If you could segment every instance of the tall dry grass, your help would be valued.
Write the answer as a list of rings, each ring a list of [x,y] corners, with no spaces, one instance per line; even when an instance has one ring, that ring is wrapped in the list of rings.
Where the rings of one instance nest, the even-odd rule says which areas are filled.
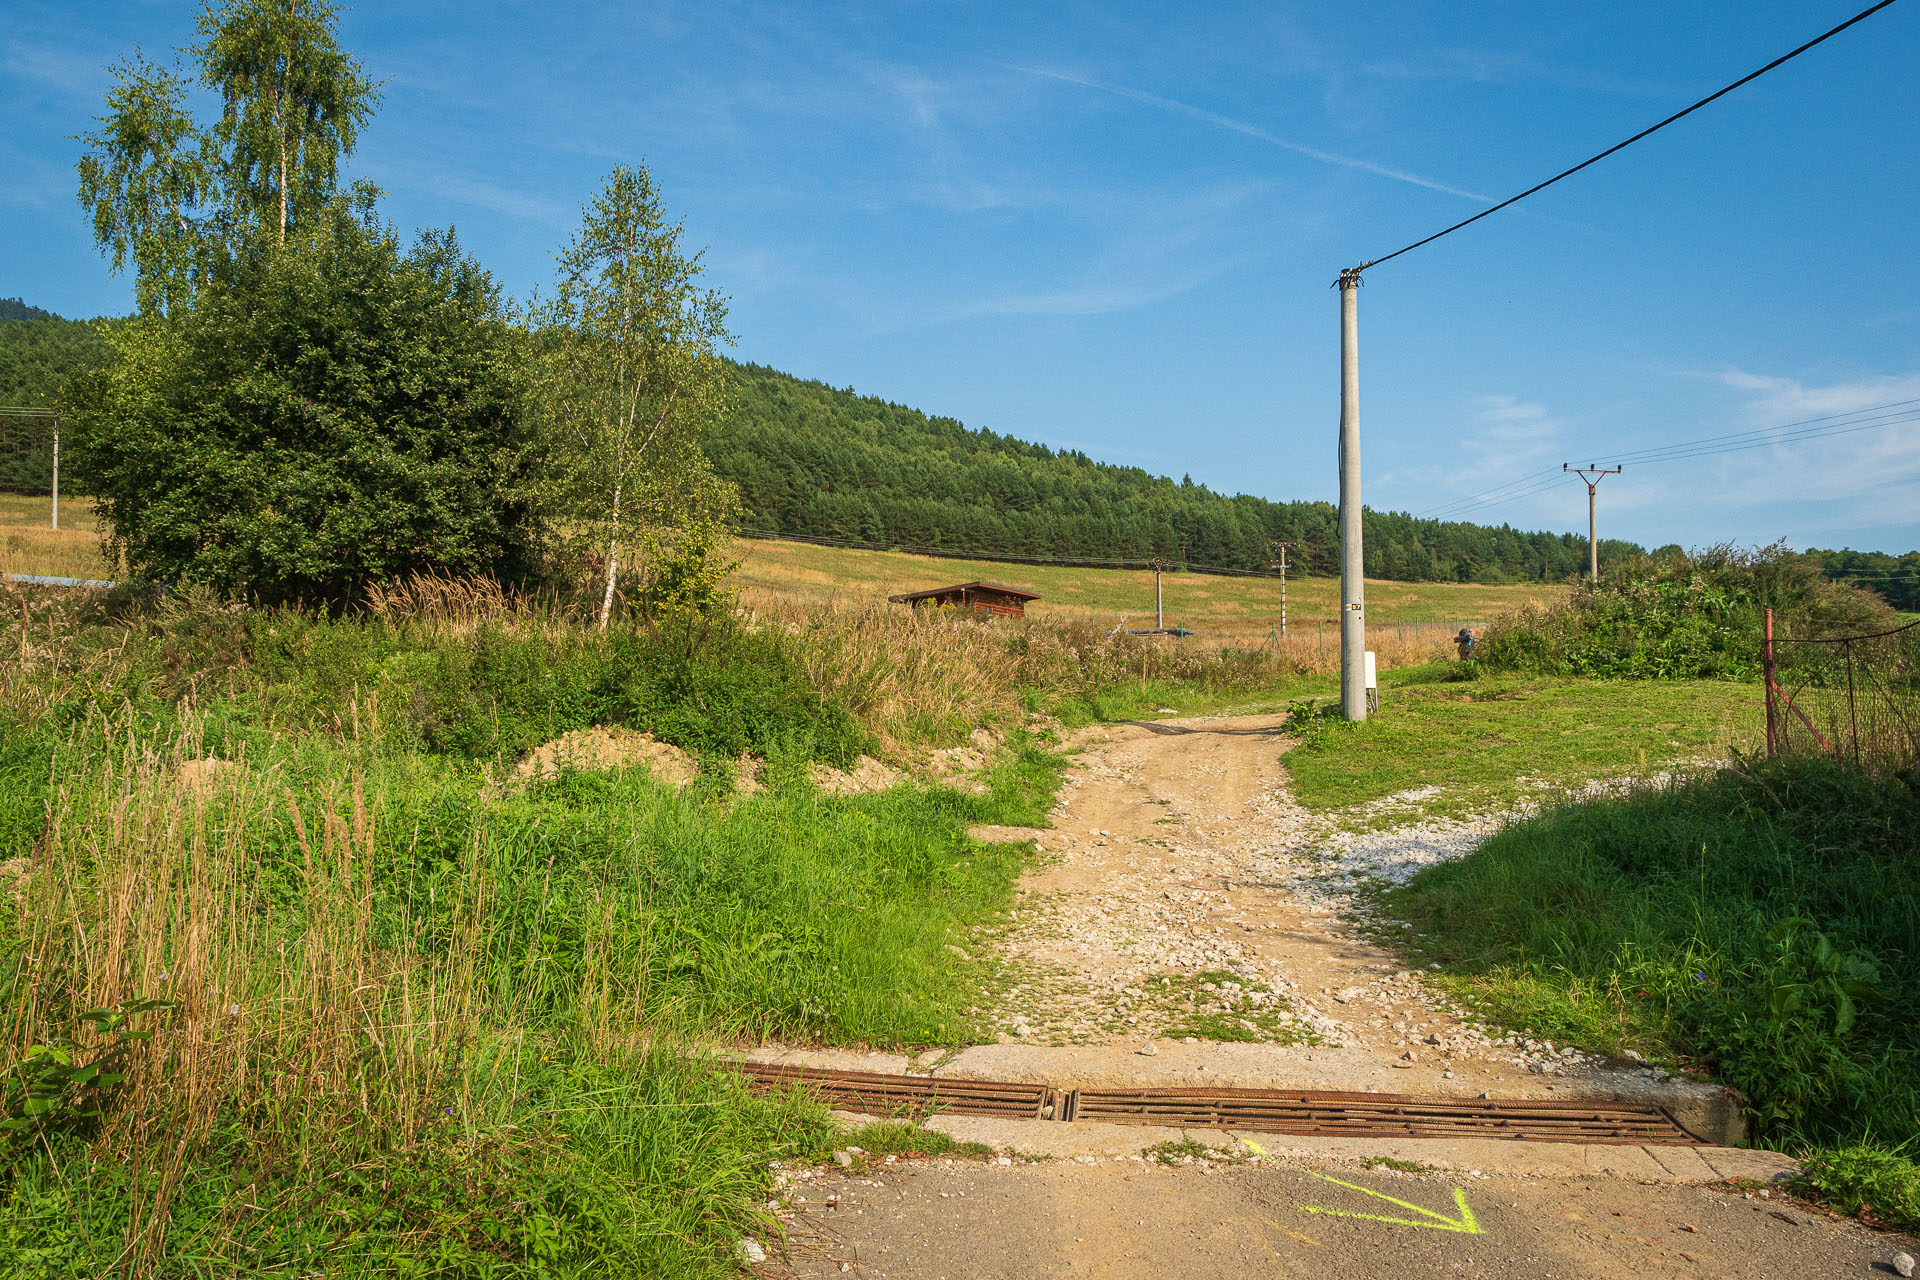
[[[1338,675],[1338,640],[1303,631],[1270,644],[1239,648],[1195,643],[1171,637],[1137,636],[1089,621],[983,619],[951,610],[909,610],[899,606],[824,602],[792,603],[764,600],[742,612],[750,625],[776,625],[801,640],[810,676],[818,688],[840,697],[870,730],[891,746],[950,735],[955,726],[1014,722],[1024,708],[1058,698],[1087,700],[1170,686],[1186,686],[1217,693],[1269,691],[1304,676]],[[1381,670],[1439,660],[1452,655],[1445,631],[1406,627],[1378,629],[1370,640]]]
[[[460,1069],[462,1052],[479,1041],[490,996],[480,968],[488,896],[484,843],[472,844],[432,940],[376,910],[380,801],[356,778],[332,780],[296,799],[282,768],[203,760],[192,726],[170,740],[73,741],[63,751],[46,829],[25,870],[4,1047],[8,1062],[24,1062],[33,1046],[64,1046],[74,1063],[121,1060],[119,1085],[70,1089],[46,1124],[87,1129],[86,1110],[105,1109],[92,1136],[92,1159],[123,1170],[128,1203],[119,1267],[140,1275],[165,1255],[218,1254],[217,1241],[169,1237],[170,1207],[219,1130],[244,1128],[244,1159],[259,1170],[262,1203],[234,1204],[212,1231],[261,1214],[294,1213],[340,1170],[410,1146],[471,1111],[474,1074]],[[88,1011],[123,1010],[162,1001],[127,1024],[138,1039],[84,1020]]]

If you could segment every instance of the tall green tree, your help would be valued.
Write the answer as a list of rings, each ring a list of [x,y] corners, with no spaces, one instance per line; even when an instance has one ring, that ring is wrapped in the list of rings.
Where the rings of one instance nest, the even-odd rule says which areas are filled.
[[[258,602],[352,603],[373,583],[425,572],[523,581],[534,572],[542,538],[540,468],[527,412],[525,335],[510,322],[493,279],[461,252],[451,233],[427,233],[406,250],[391,231],[340,202],[291,231],[285,248],[222,263],[192,306],[171,317],[138,317],[110,331],[115,358],[104,370],[76,381],[70,400],[72,466],[112,530],[108,548],[136,580],[193,583]]]
[[[726,498],[699,446],[700,432],[724,410],[729,377],[718,347],[732,341],[725,327],[726,300],[702,284],[701,254],[682,251],[683,226],[668,221],[655,183],[645,167],[619,166],[583,213],[581,228],[559,255],[554,298],[537,312],[552,357],[550,397],[565,444],[564,482],[571,510],[605,552],[605,579],[596,619],[604,629],[612,610],[621,555],[659,525],[706,517]]]
[[[379,100],[379,89],[337,41],[338,6],[325,0],[209,0],[196,19],[200,41],[185,52],[192,71],[158,65],[137,52],[112,68],[113,84],[96,128],[78,138],[87,148],[79,163],[79,199],[91,217],[96,243],[117,271],[134,267],[138,308],[144,315],[170,314],[190,300],[220,261],[262,245],[285,245],[290,229],[316,216],[340,195],[339,163],[352,153]],[[211,125],[200,125],[189,111],[188,93],[195,80],[220,96],[221,114]]]
[[[272,230],[275,242],[284,244],[291,225],[323,208],[339,192],[339,160],[351,155],[381,95],[358,61],[342,49],[336,37],[339,6],[327,0],[229,0],[204,7],[197,21],[202,40],[194,51],[203,85],[221,95],[223,113],[211,132],[220,156],[220,177],[225,208],[241,226]]]
[[[172,70],[154,64],[137,52],[111,69],[114,78],[98,128],[79,138],[89,148],[78,163],[80,203],[89,210],[96,242],[117,274],[131,264],[135,273],[136,302],[141,314],[167,314],[187,302],[206,268],[208,203],[216,185],[216,164],[208,140],[187,111],[188,82]]]

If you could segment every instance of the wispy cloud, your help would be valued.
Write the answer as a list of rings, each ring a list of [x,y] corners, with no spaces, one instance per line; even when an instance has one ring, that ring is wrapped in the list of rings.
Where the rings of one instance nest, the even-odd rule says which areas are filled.
[[[1143,91],[1104,83],[1053,70],[1021,66],[1016,69],[1031,75],[1094,90],[1191,118],[1327,164],[1366,173],[1483,204],[1495,203],[1492,197],[1455,187],[1402,170],[1295,142],[1281,137],[1260,126],[1189,104]]]
[[[1663,514],[1680,509],[1708,515],[1725,528],[1748,530],[1748,541],[1783,536],[1800,545],[1825,532],[1906,528],[1920,535],[1920,421],[1890,421],[1860,430],[1630,468],[1634,478],[1614,495],[1622,509]],[[1706,374],[1707,380],[1740,394],[1731,411],[1728,433],[1797,423],[1920,398],[1920,373],[1867,376],[1851,380],[1812,384],[1796,378],[1755,373],[1735,368]],[[1688,439],[1721,434],[1708,430],[1688,430]]]
[[[1920,373],[1900,375],[1880,375],[1824,385],[1810,385],[1798,379],[1756,374],[1735,368],[1719,371],[1711,376],[1729,388],[1750,393],[1744,410],[1755,426],[1769,426],[1822,415],[1845,413],[1920,397]]]
[[[7,45],[3,64],[7,72],[40,82],[72,94],[90,98],[98,97],[107,82],[106,65],[115,55],[91,55],[68,48],[52,48],[16,40]]]
[[[1521,519],[1559,523],[1544,514],[1554,499],[1534,496],[1552,483],[1535,473],[1561,462],[1570,425],[1545,404],[1510,394],[1486,394],[1467,400],[1459,428],[1451,434],[1444,462],[1404,465],[1380,471],[1370,481],[1398,510],[1399,495],[1418,495],[1404,504],[1417,514],[1479,522]]]
[[[570,227],[577,221],[579,208],[540,194],[519,190],[456,172],[373,163],[356,166],[359,173],[383,186],[426,194],[446,201],[561,228]]]
[[[1451,81],[1479,84],[1513,85],[1530,82],[1544,82],[1567,87],[1637,97],[1652,97],[1672,92],[1668,89],[1607,73],[1554,66],[1529,54],[1469,48],[1443,48],[1416,52],[1363,64],[1361,72],[1384,80]]]

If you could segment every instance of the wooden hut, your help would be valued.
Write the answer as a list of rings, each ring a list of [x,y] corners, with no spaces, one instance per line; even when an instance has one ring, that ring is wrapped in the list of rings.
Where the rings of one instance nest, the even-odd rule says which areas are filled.
[[[890,602],[919,606],[960,608],[995,617],[1022,617],[1026,603],[1041,598],[1037,593],[993,582],[975,581],[966,583],[887,597]]]

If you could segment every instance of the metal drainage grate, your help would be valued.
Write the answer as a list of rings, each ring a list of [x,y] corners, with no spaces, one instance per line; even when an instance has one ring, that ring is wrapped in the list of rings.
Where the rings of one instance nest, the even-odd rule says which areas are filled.
[[[752,1062],[734,1063],[753,1085],[763,1090],[796,1086],[808,1087],[837,1109],[855,1110],[877,1115],[945,1113],[1033,1120],[1055,1118],[1060,1097],[1048,1086],[1037,1084],[990,1082],[785,1066]]]
[[[1289,1135],[1489,1138],[1605,1144],[1704,1145],[1659,1107],[1624,1102],[1528,1100],[1458,1100],[1365,1093],[1236,1089],[1150,1089],[1142,1090],[1083,1090],[1067,1095],[1060,1119],[1225,1128]]]

